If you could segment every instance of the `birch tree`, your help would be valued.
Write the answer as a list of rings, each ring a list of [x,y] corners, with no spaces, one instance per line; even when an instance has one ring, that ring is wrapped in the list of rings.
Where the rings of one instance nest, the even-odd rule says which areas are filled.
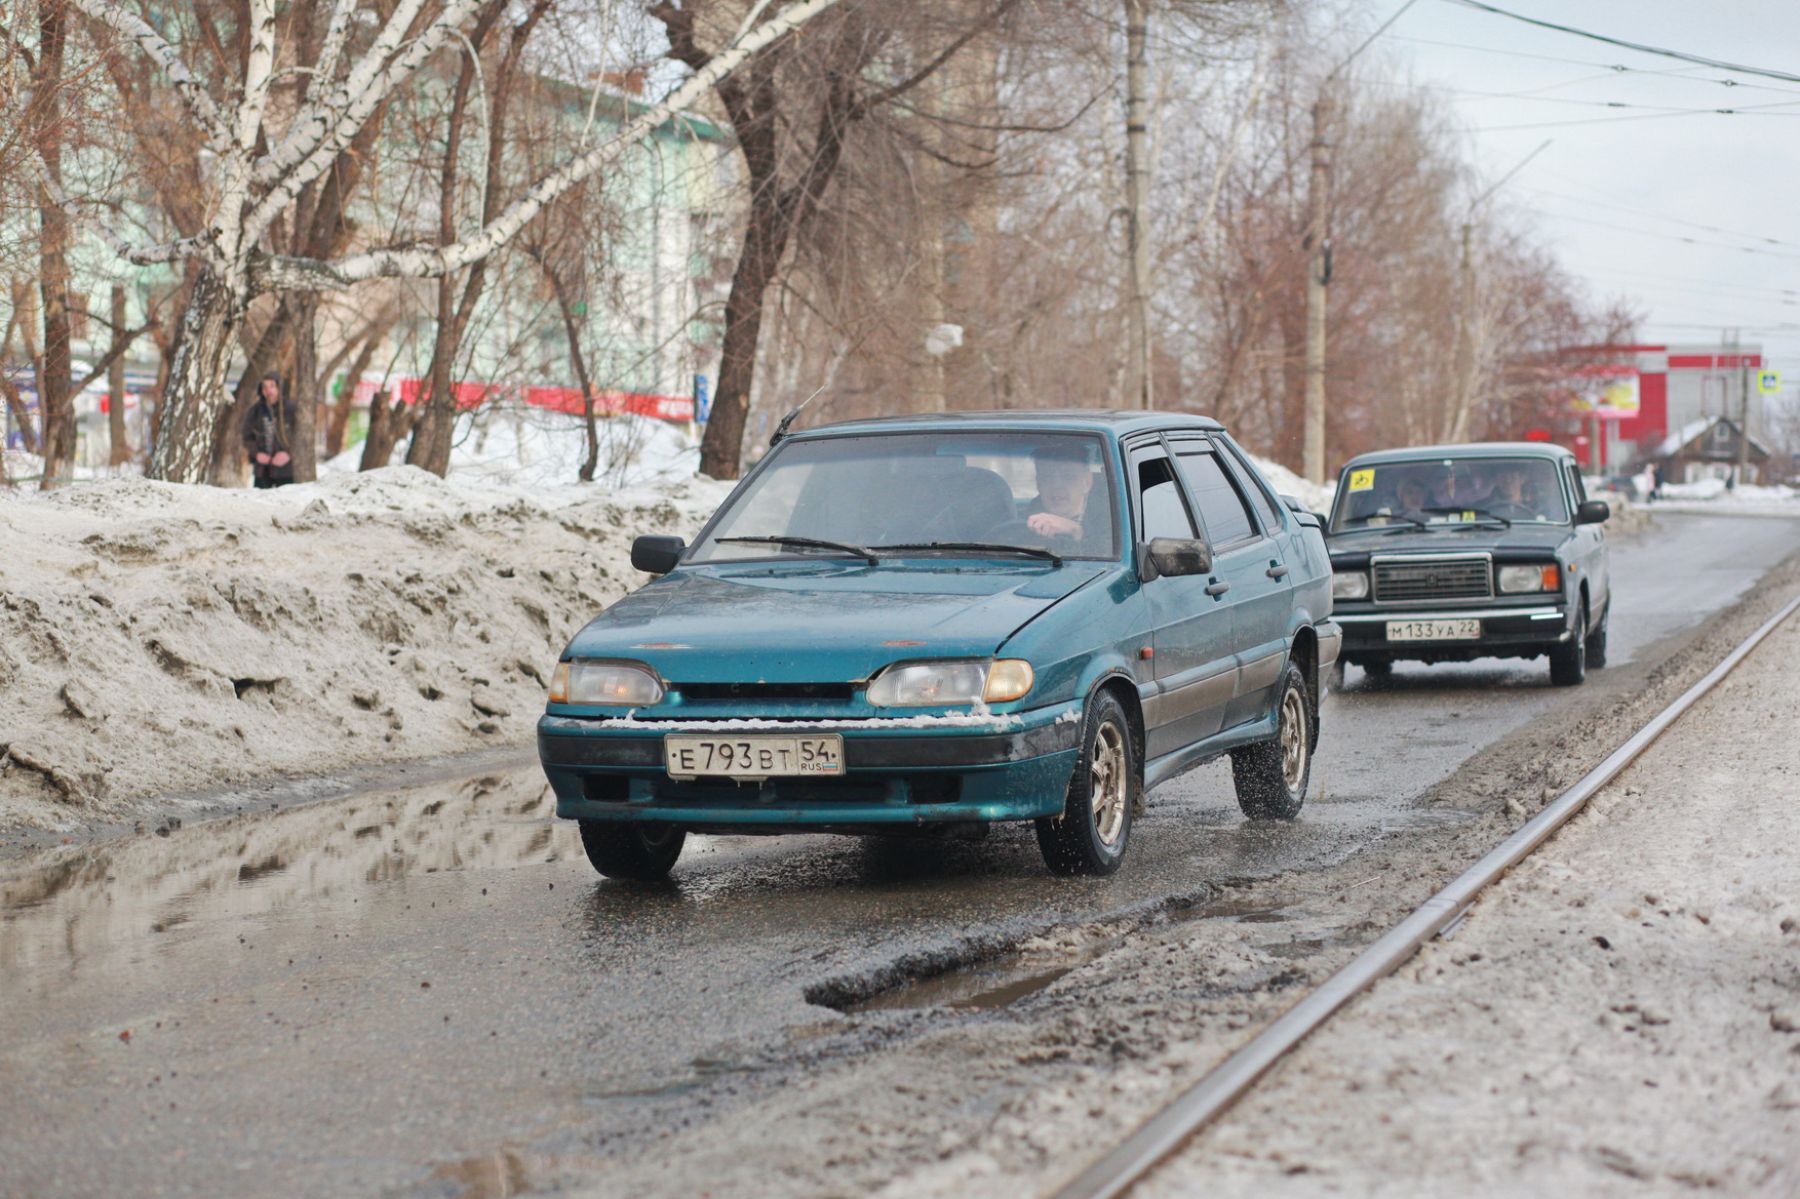
[[[276,0],[244,0],[240,66],[229,87],[215,87],[151,22],[123,0],[67,0],[103,33],[148,58],[168,81],[212,164],[205,180],[205,225],[194,235],[154,245],[116,232],[98,210],[65,203],[94,224],[121,258],[138,265],[191,260],[199,265],[187,304],[176,323],[150,476],[195,483],[205,476],[219,410],[231,399],[223,387],[239,328],[252,298],[265,292],[326,291],[381,277],[436,278],[480,263],[509,242],[547,205],[598,171],[764,50],[830,9],[838,0],[804,0],[778,7],[770,0],[754,0],[722,49],[659,101],[604,139],[580,147],[474,230],[430,243],[373,246],[332,258],[276,253],[271,234],[380,110],[439,53],[458,53],[482,0],[399,0],[390,7],[357,0],[331,0],[326,30],[313,61],[294,65],[308,80],[285,122],[272,115],[269,102],[278,56]],[[366,21],[375,31],[358,53],[350,51]],[[44,169],[44,185],[56,196],[54,171]]]

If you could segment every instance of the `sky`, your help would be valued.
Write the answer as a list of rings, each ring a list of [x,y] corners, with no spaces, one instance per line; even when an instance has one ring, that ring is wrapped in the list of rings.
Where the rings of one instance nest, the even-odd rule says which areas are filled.
[[[1596,298],[1622,297],[1644,317],[1638,332],[1646,343],[1718,343],[1722,330],[1738,327],[1783,373],[1784,402],[1800,398],[1800,84],[1695,65],[1528,25],[1448,0],[1416,0],[1355,63],[1359,77],[1429,85],[1442,96],[1486,187],[1549,141],[1491,200],[1544,239]],[[1486,0],[1499,8],[1608,36],[1800,76],[1800,0]],[[1393,16],[1406,0],[1365,0],[1359,18],[1365,34]],[[1663,111],[1774,106],[1737,115]]]

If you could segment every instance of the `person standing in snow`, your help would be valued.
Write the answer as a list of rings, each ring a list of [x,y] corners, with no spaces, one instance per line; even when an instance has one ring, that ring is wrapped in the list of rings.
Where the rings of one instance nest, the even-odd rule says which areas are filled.
[[[291,451],[295,430],[295,411],[287,397],[285,385],[279,375],[270,372],[260,381],[258,400],[245,419],[244,442],[251,457],[256,488],[262,489],[282,486],[294,482],[294,469]]]

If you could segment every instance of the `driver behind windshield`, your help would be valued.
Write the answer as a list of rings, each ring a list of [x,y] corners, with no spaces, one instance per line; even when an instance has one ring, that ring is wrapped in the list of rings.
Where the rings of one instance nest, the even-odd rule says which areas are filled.
[[[1493,490],[1487,505],[1488,510],[1499,516],[1510,519],[1534,519],[1541,516],[1529,495],[1526,471],[1520,464],[1502,464],[1492,476]]]
[[[1021,505],[1021,515],[1034,534],[1049,539],[1071,539],[1085,546],[1091,540],[1084,526],[1087,516],[1087,503],[1095,478],[1086,447],[1078,445],[1040,446],[1032,455],[1038,494]]]

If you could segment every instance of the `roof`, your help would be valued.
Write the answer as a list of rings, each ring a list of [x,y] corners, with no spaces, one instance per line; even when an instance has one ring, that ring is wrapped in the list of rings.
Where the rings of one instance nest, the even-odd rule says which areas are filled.
[[[1675,455],[1710,432],[1715,425],[1723,425],[1731,430],[1731,444],[1735,446],[1738,430],[1737,422],[1727,417],[1701,417],[1690,421],[1664,439],[1655,452],[1655,456],[1665,458]],[[1769,449],[1752,434],[1748,439],[1749,447],[1755,452],[1765,457],[1769,457]]]
[[[1062,410],[1001,410],[903,414],[845,421],[793,432],[794,437],[836,434],[867,431],[906,431],[924,428],[948,428],[1003,427],[1036,430],[1107,432],[1120,437],[1137,431],[1185,429],[1222,431],[1223,426],[1213,418],[1186,413],[1131,410],[1066,409]]]
[[[1488,458],[1529,456],[1550,459],[1573,459],[1573,452],[1564,447],[1545,442],[1487,442],[1398,448],[1369,452],[1351,459],[1344,468],[1437,458]]]

